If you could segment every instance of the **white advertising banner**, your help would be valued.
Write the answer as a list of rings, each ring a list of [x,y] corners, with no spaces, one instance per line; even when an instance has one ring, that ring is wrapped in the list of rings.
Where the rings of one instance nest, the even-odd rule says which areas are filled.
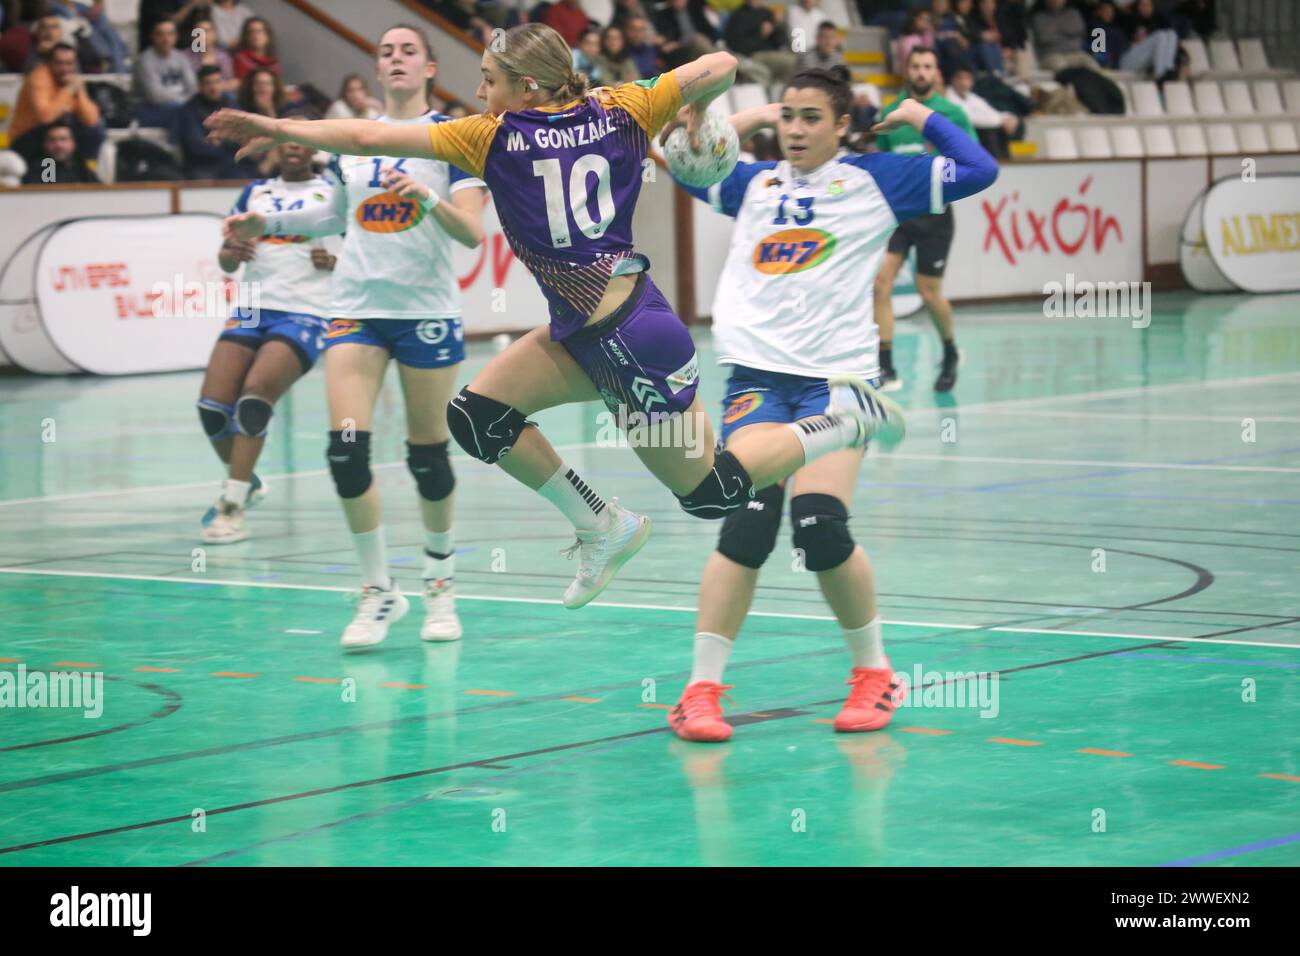
[[[215,254],[220,242],[220,217],[196,213],[164,216],[110,217],[77,220],[60,225],[42,245],[36,262],[35,297],[42,324],[58,352],[78,367],[96,374],[125,374],[202,368],[229,312],[235,285],[220,271]]]
[[[955,204],[955,235],[946,272],[945,292],[949,297],[965,299],[1040,294],[1048,282],[1064,283],[1069,274],[1077,281],[1140,281],[1143,275],[1140,162],[1058,163],[1003,167],[996,183],[985,191]]]
[[[1222,274],[1210,256],[1204,231],[1204,200],[1208,190],[1204,190],[1193,202],[1187,213],[1180,235],[1179,257],[1182,273],[1189,286],[1198,292],[1220,292],[1235,291],[1237,287]]]
[[[1225,277],[1244,292],[1265,293],[1300,290],[1300,174],[1257,175],[1253,180],[1244,180],[1239,176],[1222,179],[1214,184],[1205,195],[1203,205],[1203,231],[1213,263]]]

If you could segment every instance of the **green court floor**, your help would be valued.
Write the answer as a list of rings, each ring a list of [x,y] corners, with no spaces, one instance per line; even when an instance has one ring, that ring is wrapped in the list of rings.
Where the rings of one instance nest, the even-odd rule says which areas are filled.
[[[569,613],[558,602],[573,567],[557,553],[572,540],[560,515],[495,469],[458,457],[458,589],[466,639],[450,646],[419,642],[419,603],[376,650],[344,656],[337,646],[356,584],[351,545],[325,468],[323,378],[315,371],[280,405],[261,465],[273,493],[250,517],[251,539],[235,546],[201,548],[197,521],[218,490],[219,470],[195,418],[198,373],[116,379],[0,377],[0,674],[103,674],[100,717],[72,708],[0,706],[0,865],[1296,865],[1300,847],[1300,296],[1168,296],[1145,332],[1122,320],[1045,320],[1036,306],[958,310],[965,365],[951,399],[935,402],[936,339],[921,323],[901,322],[896,345],[910,436],[896,451],[870,453],[853,508],[852,529],[875,563],[892,664],[913,682],[910,702],[883,733],[837,736],[830,727],[848,676],[847,653],[810,574],[795,570],[785,533],[728,668],[734,740],[722,746],[684,744],[664,722],[688,675],[698,579],[718,527],[686,517],[627,450],[601,446],[595,405],[543,413],[544,430],[597,489],[654,518],[655,536],[595,605]],[[374,445],[395,575],[412,596],[419,586],[419,522],[413,483],[405,468],[400,395],[391,376],[382,397]],[[716,412],[725,375],[706,363],[704,395]],[[465,379],[493,354],[473,345]],[[708,331],[700,332],[701,360],[712,362]]]

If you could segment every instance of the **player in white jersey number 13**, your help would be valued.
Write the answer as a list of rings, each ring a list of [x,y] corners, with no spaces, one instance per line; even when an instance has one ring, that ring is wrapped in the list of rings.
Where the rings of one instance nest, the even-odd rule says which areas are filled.
[[[947,154],[934,157],[848,153],[841,148],[853,98],[846,69],[806,70],[790,80],[781,102],[735,114],[731,120],[742,140],[762,126],[776,126],[785,161],[739,164],[726,180],[708,190],[688,190],[736,220],[713,308],[713,333],[720,363],[732,369],[724,397],[722,437],[726,443],[774,434],[806,416],[859,400],[889,402],[886,397],[844,387],[854,380],[879,381],[878,337],[873,317],[872,285],[893,229],[904,221],[986,188],[998,174],[993,158],[944,117],[910,100],[877,129],[907,126],[923,131]],[[812,570],[841,627],[852,658],[849,698],[833,723],[837,731],[874,731],[888,724],[901,694],[884,651],[871,563],[850,532],[848,511],[865,449],[849,448],[820,457],[794,472],[788,482],[768,487],[726,518],[702,579],[692,675],[668,722],[679,736],[693,741],[722,741],[732,736],[720,706],[726,660],[752,602],[760,569],[775,548],[788,484],[795,570]]]

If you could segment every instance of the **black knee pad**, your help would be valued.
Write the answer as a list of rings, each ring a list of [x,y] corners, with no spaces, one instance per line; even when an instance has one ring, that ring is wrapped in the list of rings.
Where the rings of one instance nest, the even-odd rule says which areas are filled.
[[[755,495],[751,479],[746,470],[729,450],[716,453],[714,466],[709,475],[693,490],[685,496],[676,496],[683,510],[694,516],[709,519],[723,518],[730,512],[747,504]]]
[[[851,554],[855,545],[847,524],[848,512],[840,500],[833,496],[821,494],[801,494],[791,498],[791,516],[794,546],[803,552],[805,569],[816,572],[830,570],[842,564]]]
[[[232,427],[231,422],[234,411],[234,406],[213,400],[202,396],[196,403],[202,427],[210,440],[215,441],[225,437],[232,433]]]
[[[759,569],[774,549],[780,526],[784,492],[780,485],[774,485],[757,492],[747,504],[730,512],[723,521],[716,551],[739,564],[753,569]]]
[[[240,397],[235,406],[233,420],[236,432],[251,438],[260,438],[265,436],[273,413],[273,405],[262,397],[250,394]]]
[[[351,441],[345,441],[343,431],[331,431],[327,456],[331,473],[340,497],[346,499],[356,498],[365,493],[373,482],[370,467],[370,443],[371,433],[367,431],[357,431],[351,434]]]
[[[450,431],[462,449],[474,458],[493,464],[508,453],[525,428],[536,423],[528,422],[525,415],[513,407],[471,391],[463,387],[459,394],[449,403],[447,417]]]
[[[451,494],[455,484],[455,479],[448,457],[449,442],[422,444],[413,444],[408,441],[408,467],[415,478],[418,490],[422,498],[431,501],[443,500]]]

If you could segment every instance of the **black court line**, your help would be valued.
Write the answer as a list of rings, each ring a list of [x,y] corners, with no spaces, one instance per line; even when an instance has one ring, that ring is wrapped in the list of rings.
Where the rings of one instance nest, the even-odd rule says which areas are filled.
[[[182,706],[184,698],[178,693],[155,684],[142,683],[122,678],[106,676],[102,677],[106,681],[117,681],[151,691],[165,698],[167,702],[162,708],[142,719],[125,723],[101,730],[71,736],[0,747],[0,753],[23,750],[66,743],[98,737],[133,729],[146,723],[168,717]]]
[[[501,755],[491,756],[444,766],[411,771],[252,801],[207,811],[208,816],[240,811],[333,793],[389,783],[486,764],[503,763],[543,754],[560,752],[597,744],[667,732],[671,728],[661,727]],[[185,814],[0,848],[0,855],[144,829],[191,820],[191,814]],[[1012,673],[1065,664],[1139,650],[1161,647],[1176,643],[1178,639],[1170,639],[1031,664],[997,671],[997,673]],[[787,716],[800,708],[764,709],[759,713]],[[840,697],[803,706],[811,707],[840,702]],[[746,722],[759,722],[781,718],[769,715]],[[730,721],[735,725],[745,714]],[[408,722],[404,719],[387,724]]]

